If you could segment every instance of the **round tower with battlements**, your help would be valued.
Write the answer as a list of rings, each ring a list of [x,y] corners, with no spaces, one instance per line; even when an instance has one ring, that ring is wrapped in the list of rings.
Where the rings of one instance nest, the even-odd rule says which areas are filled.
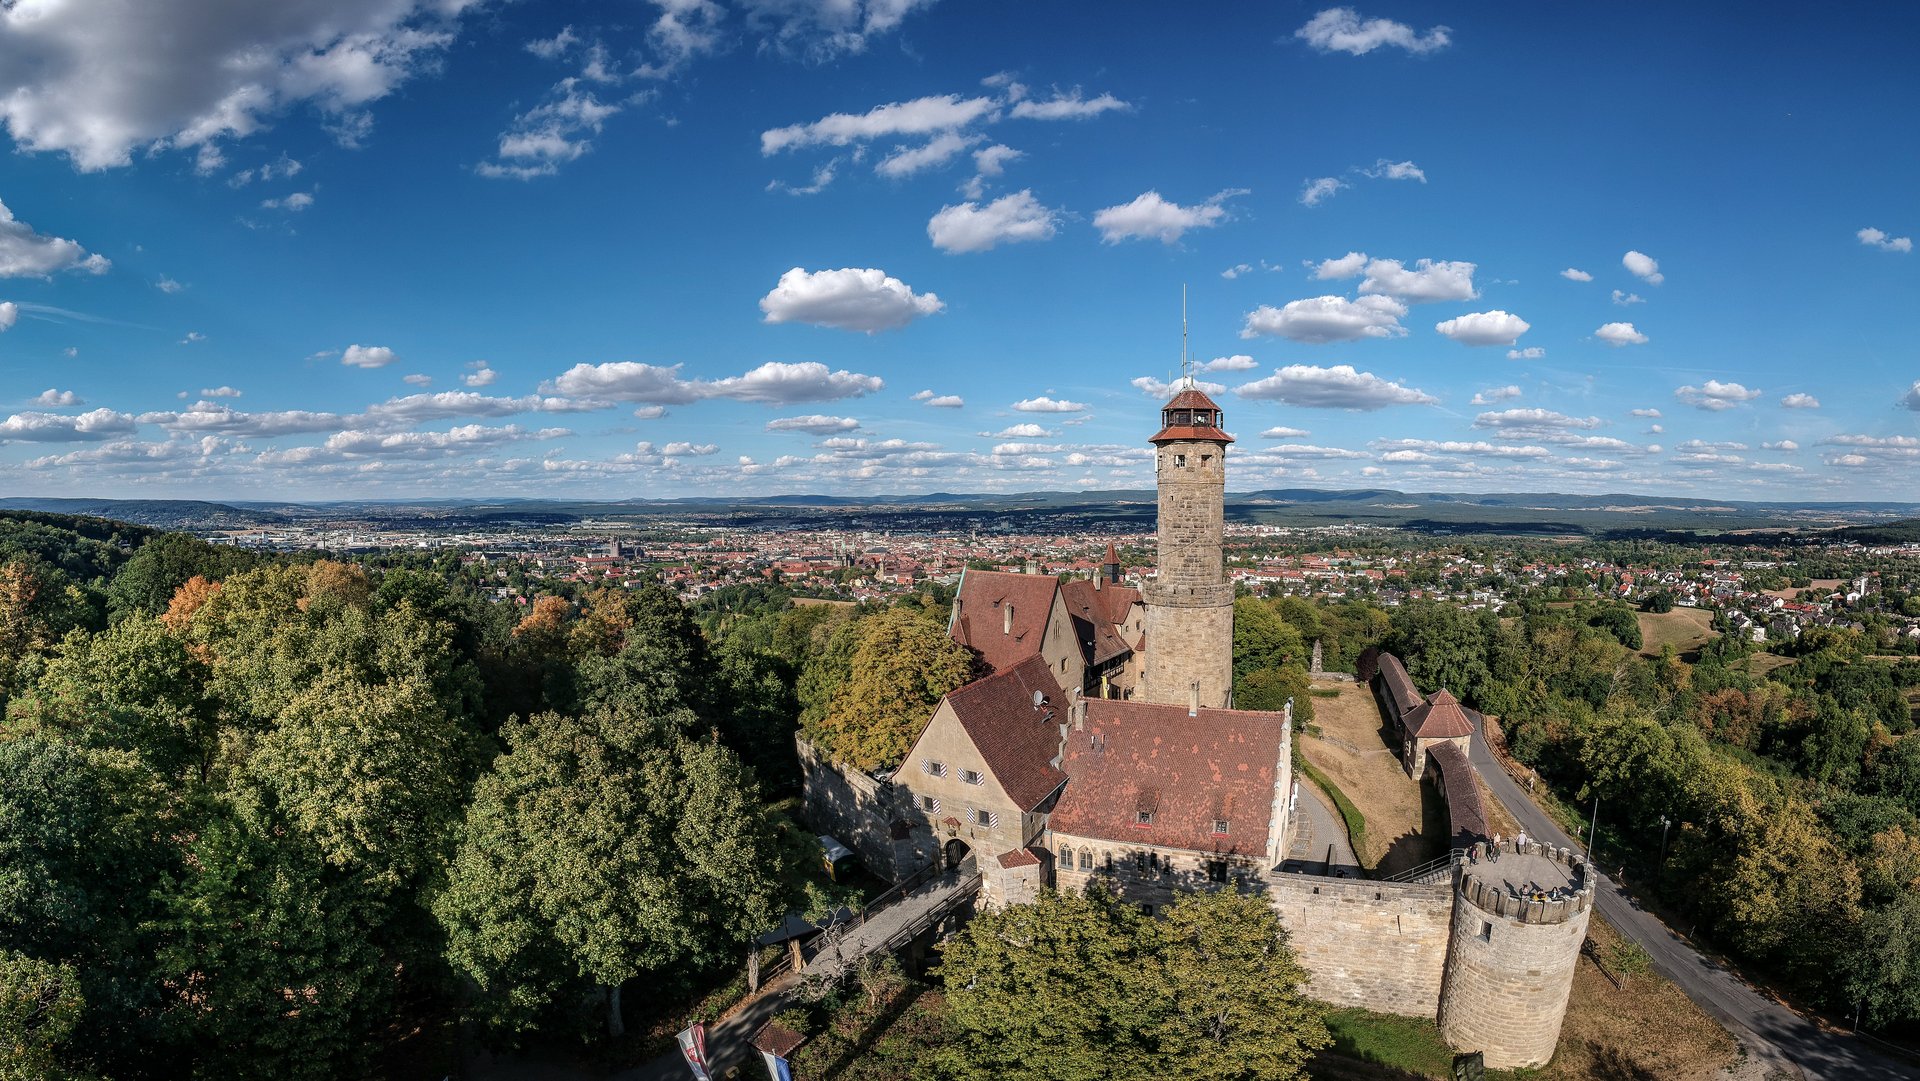
[[[1221,708],[1229,706],[1232,682],[1233,591],[1224,570],[1223,530],[1226,451],[1233,440],[1222,428],[1221,409],[1190,381],[1162,410],[1162,429],[1150,439],[1156,449],[1156,479],[1158,495],[1158,563],[1156,576],[1142,589],[1146,608],[1146,659],[1139,697],[1154,703]]]
[[[1438,1020],[1444,1040],[1459,1051],[1483,1051],[1486,1067],[1504,1069],[1545,1064],[1554,1054],[1594,899],[1594,877],[1578,855],[1533,843],[1518,851],[1509,843],[1496,861],[1483,858],[1457,867],[1449,949]]]

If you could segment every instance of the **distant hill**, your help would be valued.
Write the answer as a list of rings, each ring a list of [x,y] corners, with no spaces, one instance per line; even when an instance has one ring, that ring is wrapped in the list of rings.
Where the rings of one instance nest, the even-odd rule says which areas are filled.
[[[1877,525],[1848,527],[1836,531],[1834,535],[1837,539],[1872,545],[1897,544],[1920,542],[1920,517]]]
[[[0,499],[0,510],[25,510],[111,519],[164,529],[201,530],[243,528],[284,522],[287,518],[270,512],[243,510],[227,504],[190,500],[131,500],[67,498],[13,497]]]
[[[351,521],[378,528],[452,530],[631,522],[637,527],[666,517],[734,526],[881,529],[1151,529],[1157,496],[1151,488],[1099,491],[834,495],[821,493],[608,500],[430,498],[303,503],[59,498],[0,498],[0,510],[12,508],[98,516],[162,528],[203,531],[268,525]],[[1229,521],[1284,526],[1370,525],[1438,534],[1494,534],[1688,540],[1704,536],[1805,536],[1837,530],[1844,539],[1875,543],[1915,539],[1920,532],[1920,503],[1730,501],[1624,493],[1581,495],[1554,493],[1419,493],[1377,488],[1342,490],[1279,488],[1226,494]]]

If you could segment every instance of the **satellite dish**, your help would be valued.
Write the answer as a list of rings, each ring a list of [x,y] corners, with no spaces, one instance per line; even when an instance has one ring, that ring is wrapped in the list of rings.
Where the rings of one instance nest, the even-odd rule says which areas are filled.
[[[1045,696],[1043,691],[1039,690],[1035,690],[1033,694],[1033,704],[1035,708],[1041,707],[1045,701]]]

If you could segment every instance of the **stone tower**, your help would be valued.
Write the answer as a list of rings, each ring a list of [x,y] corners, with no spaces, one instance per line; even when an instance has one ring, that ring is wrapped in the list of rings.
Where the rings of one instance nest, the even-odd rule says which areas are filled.
[[[1223,527],[1226,450],[1233,438],[1221,429],[1222,415],[1219,407],[1190,381],[1163,409],[1163,427],[1149,440],[1156,446],[1156,479],[1158,495],[1158,565],[1156,577],[1142,589],[1146,608],[1146,661],[1139,697],[1154,703],[1221,708],[1229,706],[1232,680],[1233,590],[1224,572]]]
[[[1594,877],[1578,856],[1535,843],[1520,851],[1506,851],[1499,860],[1457,865],[1445,982],[1438,1015],[1443,1038],[1457,1050],[1484,1052],[1486,1067],[1504,1069],[1544,1064],[1554,1055],[1594,897]]]

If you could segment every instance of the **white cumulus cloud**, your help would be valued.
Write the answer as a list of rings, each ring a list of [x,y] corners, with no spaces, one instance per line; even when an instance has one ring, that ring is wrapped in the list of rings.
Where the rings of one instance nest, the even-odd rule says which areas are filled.
[[[1011,409],[1021,412],[1065,413],[1085,411],[1089,407],[1085,404],[1066,400],[1055,400],[1045,395],[1012,403]]]
[[[875,173],[893,179],[907,178],[927,170],[943,166],[984,138],[978,135],[964,135],[951,131],[938,134],[923,144],[916,146],[900,146],[876,164]]]
[[[1629,322],[1611,322],[1603,325],[1594,331],[1594,336],[1607,344],[1617,347],[1633,344],[1644,344],[1650,340],[1648,336],[1640,332]]]
[[[1420,33],[1406,24],[1383,18],[1364,19],[1351,7],[1336,7],[1320,11],[1295,32],[1295,36],[1320,52],[1343,52],[1359,56],[1383,47],[1399,48],[1413,54],[1424,54],[1444,48],[1451,42],[1451,29],[1441,24]]]
[[[372,124],[366,108],[438,61],[456,37],[458,16],[480,4],[475,0],[276,0],[270,3],[210,4],[197,0],[143,0],[137,3],[79,0],[66,3],[11,4],[0,9],[0,111],[17,149],[65,154],[80,169],[89,171],[127,165],[137,149],[193,149],[202,172],[221,166],[221,142],[249,137],[300,103],[315,106],[337,139],[349,140]]]
[[[1576,417],[1551,410],[1536,408],[1516,408],[1479,414],[1472,425],[1477,428],[1504,430],[1591,430],[1602,426],[1604,422],[1598,417]]]
[[[1867,227],[1858,231],[1856,235],[1861,244],[1887,251],[1907,253],[1913,251],[1913,240],[1909,237],[1898,237],[1890,236],[1877,228]]]
[[[916,319],[942,311],[945,306],[934,293],[916,294],[902,281],[874,268],[847,268],[810,272],[796,266],[783,274],[774,289],[758,302],[767,323],[797,322],[870,333],[903,327]]]
[[[1485,406],[1516,398],[1522,395],[1521,387],[1514,385],[1508,385],[1503,387],[1489,388],[1476,393],[1470,400],[1469,404],[1477,406]]]
[[[25,277],[45,278],[59,272],[77,269],[95,274],[104,273],[111,265],[109,260],[96,254],[90,254],[76,241],[39,234],[28,224],[17,219],[4,203],[0,201],[0,278]],[[5,20],[18,17],[12,10],[0,8],[0,28],[4,28]],[[0,58],[4,58],[6,34],[0,31]],[[0,112],[5,110],[5,97],[0,94]]]
[[[370,369],[384,367],[399,359],[391,348],[384,346],[362,346],[358,344],[351,344],[341,355],[341,365]]]
[[[1569,280],[1580,282],[1590,282],[1594,279],[1592,274],[1583,270],[1569,267],[1560,271],[1560,276]]]
[[[1291,301],[1280,308],[1263,305],[1246,315],[1241,338],[1269,335],[1312,344],[1404,336],[1406,331],[1397,320],[1408,312],[1406,306],[1393,298],[1384,296],[1363,296],[1354,300],[1332,295]]]
[[[1167,244],[1176,243],[1187,230],[1216,226],[1228,216],[1223,201],[1242,192],[1235,189],[1219,193],[1199,205],[1183,206],[1162,198],[1157,191],[1149,190],[1128,203],[1103,208],[1094,215],[1093,224],[1101,231],[1103,242],[1112,244],[1128,239],[1156,239]]]
[[[1419,259],[1410,270],[1398,260],[1376,258],[1368,263],[1360,289],[1362,293],[1391,295],[1410,302],[1451,301],[1471,300],[1477,297],[1472,278],[1478,265],[1468,262]]]
[[[1520,336],[1530,329],[1530,324],[1520,317],[1502,310],[1471,313],[1437,323],[1435,328],[1438,333],[1462,344],[1473,346],[1513,346]]]
[[[1203,372],[1234,371],[1250,370],[1258,366],[1257,362],[1250,356],[1244,355],[1230,355],[1232,356],[1217,357],[1197,366],[1197,370]]]
[[[760,135],[763,156],[812,145],[844,145],[880,138],[914,135],[929,135],[963,128],[995,111],[999,103],[992,97],[963,98],[950,94],[920,98],[877,106],[863,114],[832,114],[814,122],[767,130]]]
[[[1321,280],[1336,280],[1356,276],[1363,272],[1368,262],[1368,257],[1365,253],[1350,251],[1346,255],[1327,259],[1314,266],[1314,278]]]
[[[85,404],[84,400],[73,391],[50,388],[37,395],[33,400],[33,404],[45,407],[58,408],[76,407]]]
[[[1130,384],[1144,393],[1147,397],[1157,400],[1166,400],[1183,388],[1184,384],[1178,381],[1170,383],[1151,376],[1142,376],[1131,380]],[[1194,386],[1211,396],[1223,393],[1226,389],[1224,385],[1205,381],[1195,381]]]
[[[127,414],[104,408],[100,408],[76,415],[65,415],[36,412],[17,413],[0,422],[0,442],[67,442],[104,440],[112,436],[132,433],[135,429],[135,419]]]
[[[1381,157],[1373,168],[1361,170],[1368,177],[1377,179],[1414,180],[1424,184],[1427,178],[1423,170],[1411,161],[1393,162]]]
[[[1815,396],[1805,393],[1793,393],[1782,398],[1780,403],[1783,407],[1791,409],[1818,409],[1821,405],[1820,401]]]
[[[940,208],[927,223],[927,232],[934,246],[950,253],[987,251],[1003,243],[1051,240],[1057,229],[1057,212],[1041,204],[1028,189],[982,204],[970,202]]]
[[[1630,250],[1622,257],[1622,264],[1629,272],[1653,285],[1660,285],[1664,280],[1664,275],[1660,272],[1658,261],[1636,250]]]
[[[1314,207],[1350,186],[1336,177],[1321,177],[1304,180],[1298,200],[1303,206]]]
[[[1287,426],[1277,426],[1260,432],[1261,437],[1267,439],[1282,439],[1306,437],[1312,433],[1308,430]]]
[[[1507,360],[1529,360],[1540,359],[1546,357],[1546,350],[1542,347],[1533,346],[1509,350],[1507,354]]]
[[[1252,400],[1272,400],[1305,407],[1371,411],[1393,405],[1416,404],[1435,404],[1437,399],[1423,391],[1344,365],[1325,367],[1298,364],[1285,366],[1266,378],[1238,387],[1235,392],[1238,396]]]
[[[1682,402],[1699,409],[1718,412],[1728,410],[1760,397],[1764,392],[1757,388],[1748,388],[1739,383],[1708,380],[1700,386],[1685,385],[1675,389],[1675,397]]]
[[[857,430],[860,425],[858,419],[815,414],[801,416],[778,418],[767,423],[765,429],[770,432],[802,432],[815,435],[826,435]]]
[[[1020,101],[1011,108],[1010,115],[1015,118],[1045,120],[1083,119],[1111,111],[1122,111],[1131,108],[1129,104],[1105,92],[1092,99],[1082,98],[1081,91],[1077,88],[1069,92],[1058,93],[1051,99],[1043,101],[1029,99]]]

